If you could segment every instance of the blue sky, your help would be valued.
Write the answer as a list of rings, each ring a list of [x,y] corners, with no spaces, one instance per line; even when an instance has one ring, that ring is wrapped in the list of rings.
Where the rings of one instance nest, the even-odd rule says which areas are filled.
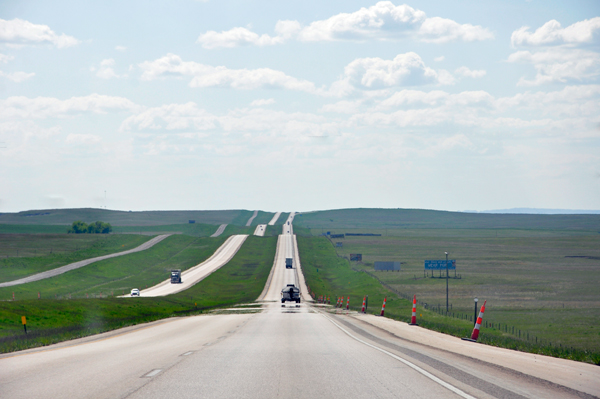
[[[596,1],[422,1],[410,3],[349,1],[305,2],[209,1],[180,0],[167,2],[5,1],[0,8],[0,212],[59,207],[105,207],[124,210],[177,209],[221,209],[308,210],[353,207],[421,208],[451,210],[481,210],[519,207],[600,210],[600,4]]]

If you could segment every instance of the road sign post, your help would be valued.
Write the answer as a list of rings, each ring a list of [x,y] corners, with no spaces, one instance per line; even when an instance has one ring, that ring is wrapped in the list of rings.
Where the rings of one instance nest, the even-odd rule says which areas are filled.
[[[21,321],[22,319],[22,323],[24,327],[25,334],[27,334],[26,321],[26,317],[24,316],[22,316]]]

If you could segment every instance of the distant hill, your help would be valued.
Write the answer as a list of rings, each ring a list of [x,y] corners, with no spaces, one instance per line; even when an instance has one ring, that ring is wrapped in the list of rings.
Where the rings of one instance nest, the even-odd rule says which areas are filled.
[[[244,226],[253,213],[252,211],[240,210],[196,211],[146,211],[136,212],[120,211],[92,208],[80,208],[76,209],[59,209],[33,210],[16,213],[0,213],[0,223],[5,224],[58,225],[68,225],[77,220],[81,220],[87,223],[93,222],[98,220],[107,222],[114,226],[147,226],[181,224],[187,223],[191,220],[200,223],[217,225],[222,224],[232,224]]]
[[[600,214],[600,210],[582,210],[560,209],[529,208],[513,208],[509,209],[498,210],[474,211],[471,212],[477,213],[484,213],[517,214],[562,214],[566,215],[577,214]],[[470,212],[472,211],[465,211]]]
[[[380,209],[358,208],[356,209],[347,209],[319,211],[303,213],[295,217],[294,225],[298,227],[331,229],[336,228],[372,229],[417,228],[453,229],[527,229],[574,230],[596,231],[600,233],[600,215],[593,214],[583,215],[556,215],[475,213],[412,209]]]

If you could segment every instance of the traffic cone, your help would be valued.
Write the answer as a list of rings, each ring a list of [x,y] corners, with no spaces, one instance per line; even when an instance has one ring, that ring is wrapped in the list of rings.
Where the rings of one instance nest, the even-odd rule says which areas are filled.
[[[387,297],[384,297],[384,300],[380,316],[384,316],[384,314],[386,303]]]
[[[343,306],[344,298],[342,295],[339,307],[342,308]]]
[[[410,325],[418,325],[416,321],[416,295],[414,295],[413,300],[412,312],[411,321],[409,324]]]
[[[366,295],[363,300],[363,302],[361,310],[362,313],[365,313],[366,305]]]
[[[339,297],[337,297],[336,304],[336,308],[339,307],[339,299],[340,301]]]
[[[350,299],[348,295],[347,299],[346,310],[349,310],[349,301]]]
[[[484,301],[484,303],[480,310],[480,312],[478,318],[477,318],[475,326],[472,333],[471,338],[463,338],[461,339],[469,341],[473,342],[477,342],[478,337],[482,321],[482,318],[484,314],[486,302],[488,301]]]
[[[327,304],[330,304],[330,296],[327,296]]]

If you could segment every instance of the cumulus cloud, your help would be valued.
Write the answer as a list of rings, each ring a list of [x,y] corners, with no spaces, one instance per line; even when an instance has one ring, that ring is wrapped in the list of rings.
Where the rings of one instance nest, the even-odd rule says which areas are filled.
[[[438,56],[440,57],[435,57],[434,60],[436,62],[440,62],[445,60],[445,56]]]
[[[278,88],[310,92],[316,92],[314,84],[305,80],[301,80],[291,77],[280,71],[267,68],[251,69],[230,69],[223,66],[216,67],[194,62],[185,62],[178,55],[169,54],[156,60],[144,62],[138,65],[143,71],[141,80],[152,80],[167,77],[182,77],[187,76],[191,77],[190,87],[229,87],[237,89]]]
[[[472,70],[465,66],[462,66],[455,70],[456,74],[464,77],[479,78],[480,78],[486,75],[486,71],[484,70]]]
[[[525,26],[513,32],[511,36],[511,44],[514,46],[527,45],[533,46],[563,44],[572,44],[589,43],[593,41],[597,38],[597,33],[600,28],[600,17],[597,17],[577,22],[563,29],[561,25],[557,20],[552,20],[547,22],[532,33],[529,27]]]
[[[127,47],[119,45],[118,44],[115,48],[115,50],[122,52],[125,52],[127,49]]]
[[[270,99],[259,99],[255,100],[250,103],[250,106],[256,106],[256,107],[274,104],[275,102],[276,101],[272,98],[268,98]]]
[[[413,8],[405,4],[397,6],[389,1],[381,1],[370,7],[361,9],[351,13],[341,13],[324,20],[315,21],[304,27],[297,21],[278,21],[275,28],[276,36],[270,36],[266,34],[260,35],[244,27],[238,27],[222,32],[210,31],[199,36],[198,40],[205,48],[232,47],[247,45],[256,45],[260,46],[280,44],[292,38],[305,42],[351,40],[357,41],[372,40],[396,40],[408,37],[414,37],[425,42],[442,43],[458,40],[469,41],[493,39],[493,35],[488,29],[470,24],[461,24],[455,21],[438,17],[427,18],[425,12]]]
[[[80,41],[73,37],[64,34],[60,35],[56,34],[51,28],[46,25],[33,24],[31,22],[20,19],[6,20],[0,19],[0,42],[15,46],[38,44],[52,44],[59,48],[70,47],[78,44]]]
[[[122,110],[134,111],[141,108],[131,101],[123,97],[117,97],[95,94],[81,97],[74,97],[65,100],[49,97],[41,97],[31,98],[23,96],[15,96],[0,100],[0,118],[4,119],[13,118],[29,118],[33,119],[54,118],[60,118],[83,113],[90,112],[100,114],[104,114],[109,111]]]
[[[345,67],[343,78],[332,85],[332,92],[347,95],[351,88],[367,90],[380,89],[391,87],[424,85],[429,84],[450,84],[454,83],[454,78],[446,71],[436,71],[426,65],[419,55],[413,52],[397,55],[393,60],[385,60],[377,57],[371,58],[360,58],[353,61]],[[339,88],[345,87],[345,91]]]
[[[535,79],[529,80],[522,78],[519,80],[518,85],[525,86],[532,86],[556,82],[582,81],[591,79],[597,77],[600,73],[600,54],[588,50],[558,47],[548,49],[544,51],[533,52],[527,51],[519,51],[510,55],[506,61],[513,62],[527,63],[533,65],[537,72]]]

